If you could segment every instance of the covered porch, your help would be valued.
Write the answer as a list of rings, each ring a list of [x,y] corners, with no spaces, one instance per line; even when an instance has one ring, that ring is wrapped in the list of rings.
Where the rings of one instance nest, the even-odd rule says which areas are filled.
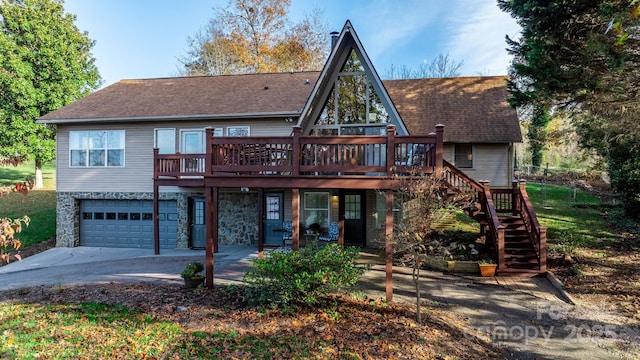
[[[388,124],[385,135],[367,136],[302,136],[302,127],[294,126],[292,136],[282,137],[215,137],[212,129],[206,130],[206,154],[160,154],[154,149],[154,207],[158,206],[160,187],[169,186],[204,188],[205,198],[206,252],[206,286],[213,287],[213,254],[218,249],[218,201],[220,188],[252,188],[258,191],[258,221],[265,219],[263,194],[266,189],[287,189],[291,191],[291,243],[294,250],[298,248],[305,231],[300,228],[301,218],[301,189],[377,190],[386,193],[386,205],[385,234],[388,239],[393,235],[393,207],[394,189],[411,177],[443,172],[443,125],[438,125],[433,133],[425,135],[397,136],[395,126]],[[338,243],[344,244],[344,208],[341,204],[338,223]],[[154,215],[154,251],[159,254],[159,219]],[[387,241],[386,250],[389,270],[388,281],[391,281],[392,247]],[[261,225],[258,236],[258,249],[261,253],[264,248],[264,233]]]

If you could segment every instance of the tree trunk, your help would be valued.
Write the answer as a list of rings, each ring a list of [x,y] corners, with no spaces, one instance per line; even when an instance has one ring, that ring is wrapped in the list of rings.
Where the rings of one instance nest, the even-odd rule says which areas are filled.
[[[36,158],[35,163],[35,180],[34,189],[42,189],[43,187],[43,183],[42,164],[42,160]]]
[[[418,324],[422,324],[421,313],[421,298],[419,280],[419,275],[420,269],[416,266],[418,265],[414,265],[413,272],[413,279],[415,287],[416,295],[416,310],[417,322]]]

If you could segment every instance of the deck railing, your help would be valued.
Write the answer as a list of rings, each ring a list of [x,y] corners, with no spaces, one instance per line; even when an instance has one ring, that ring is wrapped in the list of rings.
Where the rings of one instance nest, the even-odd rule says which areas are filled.
[[[391,177],[401,175],[430,173],[441,169],[442,157],[442,144],[443,126],[438,126],[435,133],[422,136],[395,136],[395,126],[387,126],[387,136],[301,136],[301,127],[294,127],[293,136],[267,137],[215,137],[213,131],[208,129],[206,137],[207,154],[154,154],[154,173],[156,177],[233,176],[365,176]]]

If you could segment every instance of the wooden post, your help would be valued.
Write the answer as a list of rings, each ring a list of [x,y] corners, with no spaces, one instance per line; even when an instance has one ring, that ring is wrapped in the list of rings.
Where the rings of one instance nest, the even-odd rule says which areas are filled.
[[[386,189],[386,211],[385,234],[385,253],[386,291],[386,298],[387,302],[392,302],[393,298],[393,283],[392,279],[393,267],[393,248],[392,244],[393,236],[393,214],[394,192],[390,189]]]
[[[344,217],[345,213],[344,194],[344,190],[340,188],[338,198],[339,205],[338,203],[338,219],[339,231],[338,244],[345,246],[344,245]]]
[[[539,269],[540,273],[545,273],[547,269],[547,259],[546,242],[546,238],[547,228],[545,227],[540,227],[539,250]]]
[[[436,124],[436,142],[435,165],[435,174],[438,178],[442,175],[443,169],[443,138],[444,124]]]
[[[504,236],[505,232],[503,225],[499,225],[498,230],[497,228],[498,234],[497,244],[498,256],[498,269],[503,271],[506,267],[505,254],[505,240]]]
[[[512,203],[511,207],[512,211],[512,215],[516,215],[520,213],[520,206],[518,186],[518,181],[513,179],[512,184],[512,192],[511,197]]]
[[[157,184],[159,163],[158,159],[159,149],[154,147],[153,152],[154,163],[153,176],[153,183],[154,181],[153,190],[153,229],[154,233],[153,237],[154,247],[154,254],[159,256],[160,252],[159,231],[159,188]]]
[[[211,127],[206,127],[206,131],[205,160],[205,168],[204,166],[205,175],[211,175],[212,172],[211,169],[213,162],[213,145],[214,129]]]
[[[396,127],[393,125],[387,125],[387,143],[386,145],[387,149],[386,162],[387,176],[392,176],[394,172],[395,166],[395,137]]]
[[[261,259],[263,257],[264,245],[264,222],[265,216],[264,212],[265,208],[264,199],[264,188],[258,188],[258,214],[257,218],[258,224],[258,255]]]
[[[217,241],[217,230],[218,224],[217,217],[218,219],[217,209],[218,187],[205,188],[205,212],[206,238],[205,271],[205,284],[209,289],[213,288],[214,266],[214,255],[215,247],[214,245]]]
[[[299,247],[300,231],[300,189],[294,187],[292,190],[292,249],[297,251]]]
[[[297,125],[293,127],[292,155],[292,176],[299,176],[300,174],[301,153],[300,138],[302,130],[301,126]]]

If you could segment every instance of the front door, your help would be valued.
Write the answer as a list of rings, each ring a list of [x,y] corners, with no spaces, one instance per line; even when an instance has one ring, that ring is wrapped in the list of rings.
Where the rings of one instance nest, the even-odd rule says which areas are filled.
[[[265,207],[264,212],[265,216],[264,223],[264,245],[270,245],[279,246],[283,244],[283,193],[265,193],[265,202],[264,200]]]
[[[344,241],[346,245],[362,246],[366,246],[365,228],[365,193],[361,191],[344,191],[342,195],[342,199],[344,206]]]
[[[205,202],[203,198],[192,198],[190,204],[190,225],[191,247],[194,248],[206,248],[206,243],[205,239],[206,237],[205,212]]]

